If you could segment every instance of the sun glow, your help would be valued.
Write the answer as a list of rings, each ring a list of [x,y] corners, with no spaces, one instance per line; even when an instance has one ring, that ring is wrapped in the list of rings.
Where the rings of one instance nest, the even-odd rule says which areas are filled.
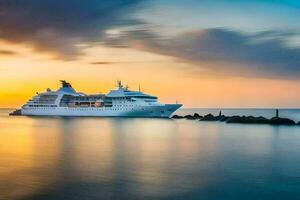
[[[270,107],[274,106],[279,107],[291,107],[300,106],[300,97],[295,92],[300,85],[299,81],[250,78],[228,77],[206,73],[206,63],[197,64],[197,71],[193,71],[189,70],[191,64],[179,61],[172,57],[158,55],[128,48],[111,48],[100,46],[85,49],[85,55],[78,59],[71,61],[67,61],[55,59],[50,59],[52,56],[51,52],[47,53],[42,53],[34,51],[28,46],[24,44],[19,45],[2,42],[1,46],[6,49],[13,50],[17,53],[10,55],[2,55],[0,65],[0,107],[19,107],[23,104],[37,92],[45,91],[48,88],[55,89],[59,87],[59,80],[64,79],[69,80],[77,91],[81,91],[87,93],[106,93],[115,87],[116,80],[120,79],[134,90],[138,90],[138,85],[141,85],[142,90],[147,93],[153,94],[158,96],[162,102],[168,102],[173,103],[177,101],[184,104],[185,107]],[[226,63],[220,63],[219,64],[226,65]]]

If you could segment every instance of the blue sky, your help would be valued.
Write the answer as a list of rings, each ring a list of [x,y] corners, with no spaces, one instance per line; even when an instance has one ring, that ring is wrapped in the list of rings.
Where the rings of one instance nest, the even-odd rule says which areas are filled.
[[[200,1],[192,0],[181,1],[177,0],[172,1],[168,0],[158,0],[156,1],[152,1],[145,11],[140,12],[140,16],[148,22],[158,24],[162,26],[166,29],[169,27],[182,31],[203,28],[225,27],[249,32],[265,30],[300,30],[300,23],[298,23],[300,16],[299,8],[300,3],[296,1],[249,1],[233,0],[229,1],[223,0],[204,0]]]

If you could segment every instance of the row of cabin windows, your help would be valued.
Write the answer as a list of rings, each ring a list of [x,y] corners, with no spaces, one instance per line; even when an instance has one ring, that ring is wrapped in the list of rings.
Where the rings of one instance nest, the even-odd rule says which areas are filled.
[[[82,108],[66,108],[64,109],[79,110],[83,111],[90,110],[99,110],[99,108],[84,108],[86,109]],[[120,111],[124,111],[133,110],[129,108],[113,108],[108,110]],[[46,109],[45,107],[41,107],[37,108],[38,107],[34,107],[34,109]],[[141,109],[144,110],[146,109]],[[163,110],[162,113],[164,112]]]
[[[47,105],[51,104],[55,104],[55,102],[49,102],[39,101],[37,102],[32,102],[35,104],[47,104]]]
[[[35,110],[48,110],[48,112],[51,108],[51,110],[54,108],[50,107],[32,107],[28,109],[30,109],[30,110],[34,109]]]
[[[57,105],[29,105],[29,107],[57,107]]]
[[[114,105],[114,107],[135,107],[139,105],[129,104],[122,104],[120,105]]]
[[[63,108],[66,110],[71,110],[69,109],[74,110],[78,110],[82,111],[91,110],[97,110],[105,108],[106,107],[101,107],[103,108]],[[115,110],[122,111],[120,110],[126,111],[131,110],[133,109],[127,108],[121,108],[117,109],[112,108],[107,110]],[[103,109],[106,110],[108,109]]]
[[[61,100],[62,102],[67,101],[94,101],[104,98],[100,95],[101,96],[76,96],[68,95],[64,95]]]
[[[110,97],[110,99],[118,100],[122,100],[126,99],[127,100],[132,98],[147,99],[157,99],[157,97],[151,96],[131,96],[127,97],[112,97],[114,98]]]
[[[121,108],[120,107],[139,107],[142,105],[113,105],[115,106],[110,105],[106,105],[102,107],[119,107],[120,108],[113,108],[116,109],[123,109]],[[29,107],[57,107],[57,105],[29,105]],[[95,105],[90,105],[92,106],[74,106],[74,108],[83,107],[87,107],[85,108],[91,107],[95,107]],[[97,107],[97,108],[101,108],[101,107]],[[62,107],[64,106],[59,106]]]
[[[88,104],[60,104],[60,107],[76,108],[86,108],[93,107],[91,108],[95,107],[97,108],[108,107],[112,107],[112,105],[104,105]]]
[[[103,107],[95,108],[88,107],[86,108],[65,108],[63,109],[79,110],[83,111],[88,110],[97,110],[102,109],[107,107]],[[50,106],[29,106],[30,107],[33,109],[45,109],[50,108]],[[113,109],[108,109],[111,110],[132,110],[128,108],[123,108],[115,109],[111,108]],[[51,108],[52,107],[54,106],[51,106]]]
[[[77,108],[76,109],[74,108],[69,108],[67,109],[77,110],[83,111],[90,110],[95,110],[94,108],[90,108],[86,109],[88,108],[84,109],[80,108],[81,109]],[[120,111],[126,111],[131,110],[133,109],[125,108],[121,108],[117,109],[111,109],[109,110]],[[46,108],[40,108],[35,107],[35,108],[32,109],[48,109]],[[162,115],[164,112],[165,111],[161,111]],[[141,110],[146,110],[144,109],[143,109]],[[153,111],[150,112],[153,113]],[[66,109],[68,108],[64,108]]]
[[[49,98],[47,99],[53,98],[51,99],[56,98],[59,96],[57,95],[41,95],[40,98]]]

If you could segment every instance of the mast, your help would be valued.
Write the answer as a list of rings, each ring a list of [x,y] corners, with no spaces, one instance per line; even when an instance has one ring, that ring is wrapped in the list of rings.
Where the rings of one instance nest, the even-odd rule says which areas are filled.
[[[118,80],[117,83],[119,89],[122,89],[123,87],[121,80]]]

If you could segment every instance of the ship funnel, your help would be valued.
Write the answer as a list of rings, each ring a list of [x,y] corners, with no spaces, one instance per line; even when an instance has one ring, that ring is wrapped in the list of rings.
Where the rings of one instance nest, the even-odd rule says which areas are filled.
[[[63,88],[70,87],[72,88],[71,84],[68,82],[64,80],[60,80],[61,83]]]

